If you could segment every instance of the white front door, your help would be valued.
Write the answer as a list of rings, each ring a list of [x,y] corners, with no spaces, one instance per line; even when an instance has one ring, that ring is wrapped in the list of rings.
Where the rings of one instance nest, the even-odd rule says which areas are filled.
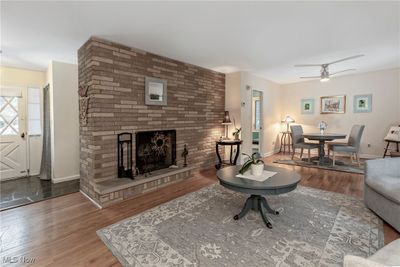
[[[26,111],[25,106],[25,92],[21,89],[10,89],[8,90],[1,90],[0,97],[0,180],[4,180],[21,177],[28,175],[27,168],[27,149],[25,127],[25,115]]]

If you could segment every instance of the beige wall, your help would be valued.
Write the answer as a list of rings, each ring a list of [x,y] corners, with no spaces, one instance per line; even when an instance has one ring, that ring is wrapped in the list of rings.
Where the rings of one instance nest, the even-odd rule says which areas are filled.
[[[79,117],[78,94],[78,66],[74,64],[70,64],[52,61],[49,66],[47,73],[47,80],[50,85],[50,105],[51,112],[50,116],[52,133],[52,179],[54,183],[75,179],[79,179]]]
[[[242,127],[243,151],[248,154],[251,154],[252,142],[252,90],[257,90],[262,92],[262,124],[261,122],[262,129],[260,139],[260,149],[263,156],[272,155],[276,150],[277,144],[277,140],[280,131],[281,109],[280,103],[281,93],[279,84],[270,81],[243,71],[242,75],[241,86],[241,92],[242,102],[246,103],[241,107],[242,111]]]
[[[1,87],[14,88],[21,88],[25,90],[29,87],[38,88],[42,89],[46,82],[46,73],[43,71],[38,71],[16,68],[0,66],[0,75],[1,79],[0,83]],[[28,136],[28,152],[28,166],[30,170],[30,175],[35,175],[39,174],[40,170],[41,155],[42,147],[42,136]]]
[[[281,118],[280,95],[280,86],[277,84],[262,78],[258,77],[246,72],[231,73],[226,75],[226,91],[225,102],[226,110],[230,111],[231,118],[235,117],[237,127],[242,127],[241,138],[243,140],[242,153],[251,154],[252,150],[252,90],[260,90],[263,94],[262,117],[262,124],[263,130],[261,136],[260,143],[261,153],[264,155],[269,155],[274,153],[278,144],[276,142],[279,134],[280,128],[279,122]],[[233,124],[229,128],[229,133],[232,133],[234,129]]]
[[[240,91],[241,83],[241,72],[232,73],[226,74],[225,79],[225,110],[230,112],[230,116],[231,120],[235,119],[235,123],[237,128],[241,128],[241,105],[240,107],[241,99]],[[234,130],[234,124],[228,126],[230,139]]]
[[[323,83],[317,80],[286,85],[281,85],[282,95],[282,116],[289,114],[296,119],[296,123],[303,124],[305,132],[318,132],[317,125],[322,119],[328,123],[328,132],[338,132],[348,134],[353,124],[362,124],[366,125],[361,144],[361,154],[368,157],[378,156],[382,156],[384,144],[383,139],[391,125],[396,125],[400,123],[400,85],[399,81],[400,73],[400,69],[386,70],[345,76],[332,78],[329,82]],[[347,101],[345,114],[320,114],[320,96],[346,95]],[[353,95],[372,94],[372,113],[353,113]],[[300,107],[301,99],[306,98],[315,98],[315,111],[313,115],[302,115]]]

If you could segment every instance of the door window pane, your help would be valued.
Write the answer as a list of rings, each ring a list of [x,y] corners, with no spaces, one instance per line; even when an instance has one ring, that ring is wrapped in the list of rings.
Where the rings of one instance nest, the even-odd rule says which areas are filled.
[[[38,88],[28,88],[28,134],[31,135],[41,135],[42,133],[41,124],[41,120],[40,99],[40,92]]]
[[[0,97],[0,135],[17,135],[19,132],[19,127],[18,104],[18,98],[16,97],[6,97],[2,96],[4,97]]]

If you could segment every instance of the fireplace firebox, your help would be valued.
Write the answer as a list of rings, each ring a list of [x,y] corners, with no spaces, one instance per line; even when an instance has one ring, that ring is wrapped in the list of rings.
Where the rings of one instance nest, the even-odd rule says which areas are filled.
[[[176,164],[176,130],[162,130],[158,131],[152,131],[136,132],[136,167],[139,173],[149,173],[149,172],[169,167]]]

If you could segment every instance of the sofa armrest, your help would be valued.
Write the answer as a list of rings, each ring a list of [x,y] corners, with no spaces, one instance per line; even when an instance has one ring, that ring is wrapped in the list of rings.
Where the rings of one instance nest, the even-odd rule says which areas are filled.
[[[400,158],[386,158],[384,159],[367,160],[365,166],[365,171],[366,179],[373,177],[381,176],[385,176],[398,177],[400,180]]]
[[[387,265],[383,265],[374,261],[360,257],[351,255],[346,255],[344,258],[343,266],[346,267],[384,267]]]

